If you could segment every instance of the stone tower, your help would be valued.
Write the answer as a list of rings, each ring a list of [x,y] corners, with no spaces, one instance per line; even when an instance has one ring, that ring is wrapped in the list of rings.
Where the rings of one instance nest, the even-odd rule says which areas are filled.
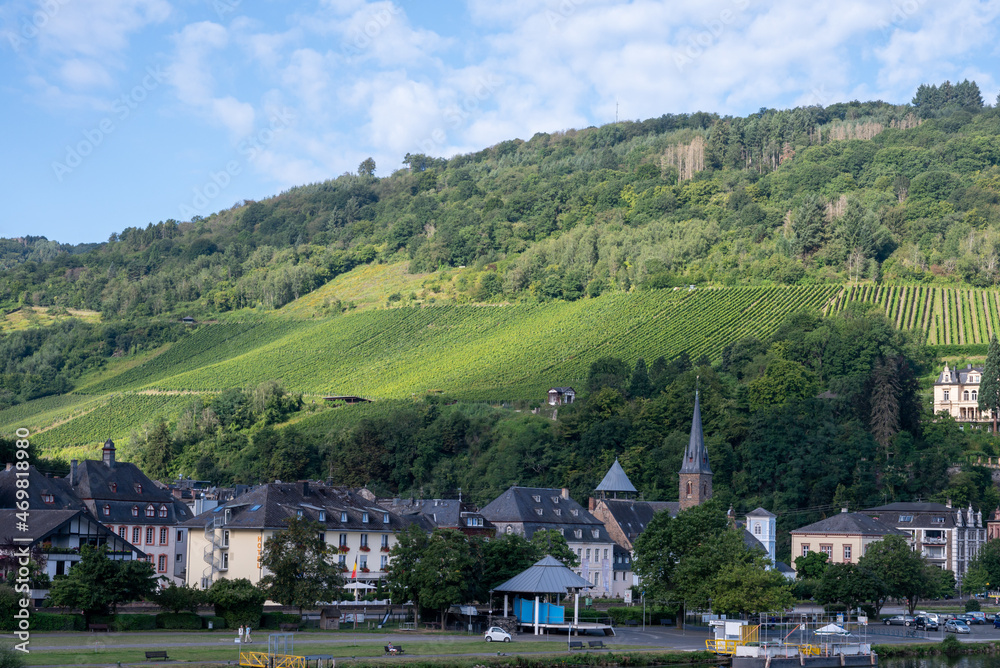
[[[712,473],[709,463],[708,456],[703,437],[699,394],[696,390],[696,396],[689,444],[685,450],[684,457],[680,471],[680,487],[679,491],[680,511],[699,505],[712,497]]]

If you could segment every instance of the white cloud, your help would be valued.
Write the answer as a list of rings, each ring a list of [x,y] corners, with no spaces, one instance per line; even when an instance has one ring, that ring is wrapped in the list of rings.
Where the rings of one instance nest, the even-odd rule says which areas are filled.
[[[64,61],[60,69],[60,77],[65,84],[76,90],[85,90],[100,87],[105,88],[113,85],[113,78],[105,67],[91,60],[74,58]]]

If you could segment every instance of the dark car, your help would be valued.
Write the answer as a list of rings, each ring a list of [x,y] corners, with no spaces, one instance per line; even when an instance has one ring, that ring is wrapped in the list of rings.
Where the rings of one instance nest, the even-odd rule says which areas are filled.
[[[914,619],[914,626],[919,629],[923,629],[929,631],[935,631],[939,629],[939,624],[935,621],[926,617],[919,616]]]
[[[996,629],[1000,628],[1000,615],[996,615],[993,619],[993,627]]]
[[[985,624],[985,618],[973,615],[967,614],[957,615],[957,619],[964,621],[968,625],[980,625]]]

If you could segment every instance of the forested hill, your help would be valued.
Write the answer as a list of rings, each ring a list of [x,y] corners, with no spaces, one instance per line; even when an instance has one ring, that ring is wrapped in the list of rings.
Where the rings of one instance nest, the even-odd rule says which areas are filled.
[[[296,188],[264,201],[243,203],[203,219],[127,228],[104,243],[71,247],[33,236],[0,241],[0,308],[7,312],[25,305],[98,310],[106,317],[206,314],[248,307],[276,309],[360,264],[406,260],[412,273],[452,267],[453,299],[483,301],[578,299],[611,291],[682,284],[761,285],[869,281],[965,283],[983,288],[997,283],[997,222],[1000,218],[1000,111],[984,105],[975,82],[920,87],[911,104],[848,103],[783,110],[764,109],[741,119],[704,113],[675,115],[505,141],[475,153],[446,158],[407,154],[403,168],[380,179],[374,161],[366,160],[355,174]],[[419,304],[426,293],[409,295]]]

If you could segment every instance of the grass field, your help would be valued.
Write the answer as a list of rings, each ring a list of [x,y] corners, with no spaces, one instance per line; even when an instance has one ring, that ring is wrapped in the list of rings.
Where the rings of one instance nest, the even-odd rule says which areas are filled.
[[[100,312],[75,309],[51,309],[44,307],[23,307],[15,311],[5,314],[0,313],[0,332],[32,328],[30,327],[44,326],[67,319],[74,318],[91,322],[100,322]]]

